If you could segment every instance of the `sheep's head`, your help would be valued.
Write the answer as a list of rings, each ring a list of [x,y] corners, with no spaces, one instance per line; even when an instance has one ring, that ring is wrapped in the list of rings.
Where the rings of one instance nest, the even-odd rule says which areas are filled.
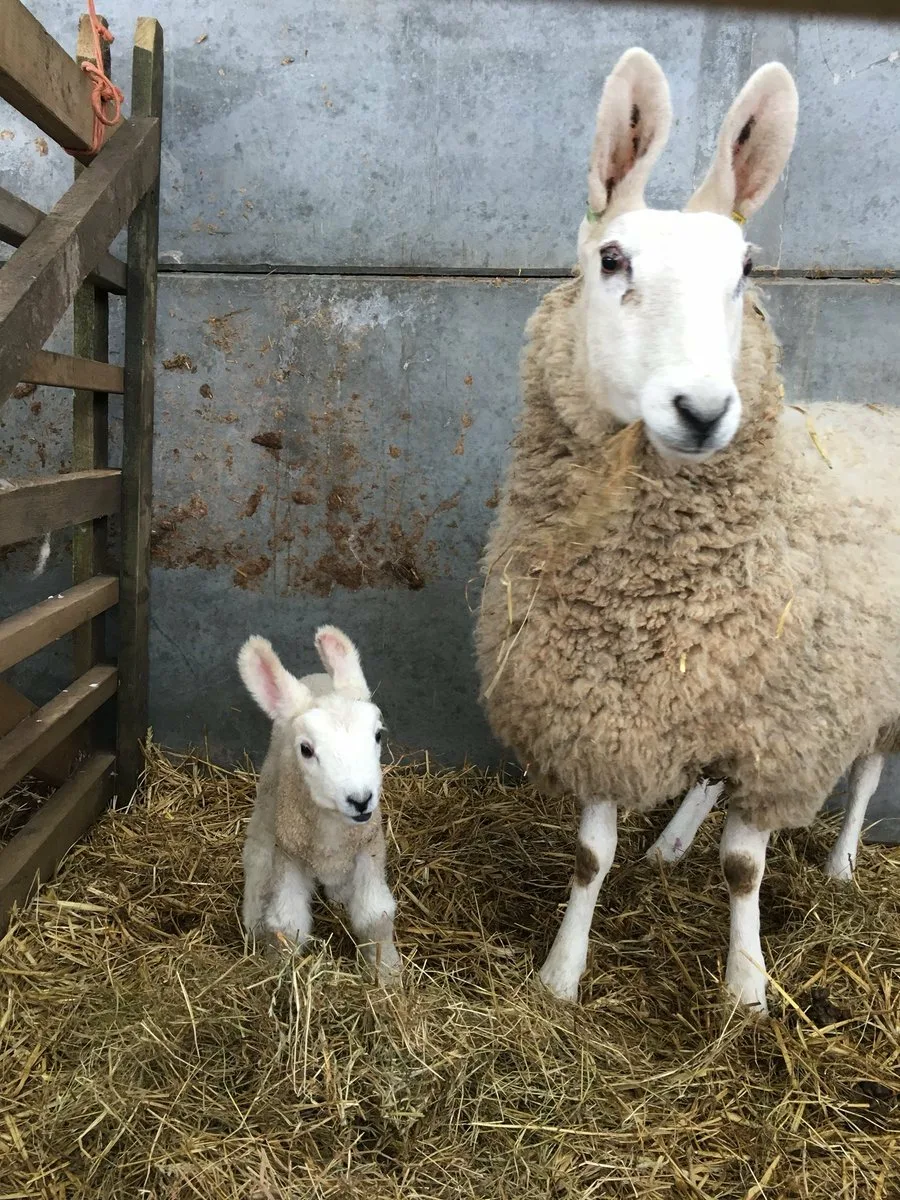
[[[314,644],[331,679],[332,691],[317,695],[285,669],[267,639],[252,637],[242,646],[238,659],[239,672],[249,692],[271,720],[288,724],[298,765],[313,802],[322,809],[331,810],[356,823],[367,823],[379,805],[381,786],[381,746],[383,725],[380,710],[372,703],[355,646],[345,634],[330,625],[318,629]]]
[[[590,395],[624,424],[643,419],[649,439],[664,458],[698,463],[729,444],[741,423],[741,399],[733,374],[740,353],[744,291],[752,267],[751,251],[740,226],[765,203],[792,149],[797,117],[797,93],[789,72],[775,62],[757,69],[727,113],[709,173],[682,212],[647,209],[643,196],[645,184],[669,134],[671,111],[667,81],[655,59],[642,49],[631,49],[620,60],[607,81],[601,99],[588,179],[590,208],[579,232],[579,262],[583,277],[586,370]]]

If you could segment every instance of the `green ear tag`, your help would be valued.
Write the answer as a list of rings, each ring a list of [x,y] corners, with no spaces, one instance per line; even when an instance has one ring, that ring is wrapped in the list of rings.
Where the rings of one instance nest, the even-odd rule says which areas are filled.
[[[601,219],[602,214],[597,212],[591,207],[589,202],[587,206],[586,217],[589,223],[595,223]]]

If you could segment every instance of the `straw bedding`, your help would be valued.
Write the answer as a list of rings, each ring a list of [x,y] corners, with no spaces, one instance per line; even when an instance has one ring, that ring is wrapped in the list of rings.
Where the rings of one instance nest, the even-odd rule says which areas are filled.
[[[617,863],[601,895],[582,1006],[563,1008],[538,992],[532,973],[555,931],[571,864],[575,816],[567,806],[475,770],[434,773],[397,765],[387,772],[386,807],[406,983],[403,992],[381,993],[360,974],[338,915],[320,911],[316,946],[307,954],[248,955],[238,926],[240,838],[255,786],[251,770],[223,770],[195,757],[170,758],[153,748],[143,802],[104,819],[0,945],[0,1197],[286,1200],[291,1197],[519,1198],[822,1197],[886,1200],[900,1193],[900,850],[866,849],[855,887],[841,890],[818,873],[834,828],[775,838],[763,891],[763,930],[776,987],[775,1019],[764,1022],[735,1015],[718,991],[727,936],[727,901],[718,871],[714,818],[685,863],[667,874],[638,858],[665,814],[626,821]]]

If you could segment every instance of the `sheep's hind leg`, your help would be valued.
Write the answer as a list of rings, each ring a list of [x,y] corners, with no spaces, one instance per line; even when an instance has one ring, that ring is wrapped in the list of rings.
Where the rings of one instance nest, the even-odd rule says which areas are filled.
[[[860,757],[852,766],[849,782],[849,798],[842,825],[836,842],[824,866],[824,871],[827,876],[836,880],[848,882],[852,879],[855,868],[860,837],[868,805],[879,783],[884,763],[884,757],[878,753]]]
[[[767,1014],[765,965],[760,938],[759,892],[764,871],[769,832],[760,830],[749,824],[736,809],[729,809],[720,844],[720,859],[730,898],[730,939],[726,975],[726,985],[739,1004],[756,1008],[760,1013]]]
[[[702,780],[688,791],[675,813],[661,834],[646,853],[645,857],[652,860],[658,857],[665,862],[673,863],[679,861],[688,851],[701,825],[722,795],[725,783]]]
[[[574,877],[563,920],[540,976],[545,987],[558,998],[573,1001],[577,998],[579,981],[586,965],[589,935],[599,889],[613,862],[617,840],[617,805],[613,802],[585,804],[580,823]]]

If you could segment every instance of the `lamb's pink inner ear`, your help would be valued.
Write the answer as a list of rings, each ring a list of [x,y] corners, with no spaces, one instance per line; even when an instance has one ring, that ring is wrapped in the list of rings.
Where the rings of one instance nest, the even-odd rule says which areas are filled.
[[[273,661],[264,655],[258,654],[256,658],[256,662],[258,677],[266,702],[269,712],[274,713],[278,708],[282,700],[279,669]]]
[[[349,655],[347,644],[337,635],[330,632],[324,632],[319,634],[317,641],[320,654],[329,671],[333,674],[339,673],[347,663]]]

